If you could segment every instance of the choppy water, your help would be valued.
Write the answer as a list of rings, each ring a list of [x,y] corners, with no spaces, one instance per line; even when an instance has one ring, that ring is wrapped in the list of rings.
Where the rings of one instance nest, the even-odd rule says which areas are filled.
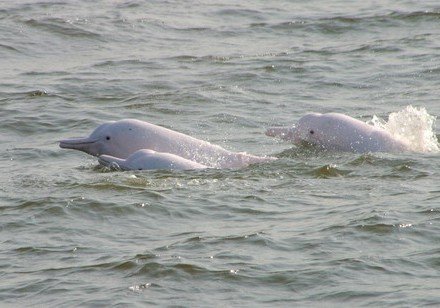
[[[0,159],[1,163],[0,190],[0,300],[2,306],[173,306],[384,306],[440,305],[440,153],[369,154],[327,153],[298,148],[263,135],[269,125],[290,125],[307,112],[341,112],[366,121],[376,115],[383,118],[410,105],[426,108],[430,115],[440,115],[440,7],[437,1],[220,1],[5,1],[0,4]],[[78,152],[58,149],[57,139],[86,135],[101,122],[131,117],[162,125],[220,145],[231,150],[276,155],[280,160],[237,170],[112,172],[97,166],[97,159]]]

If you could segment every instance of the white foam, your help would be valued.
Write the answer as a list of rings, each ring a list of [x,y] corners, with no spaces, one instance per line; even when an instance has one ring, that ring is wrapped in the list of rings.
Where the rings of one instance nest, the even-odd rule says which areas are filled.
[[[396,138],[406,141],[409,145],[411,150],[417,152],[440,152],[440,145],[435,133],[435,125],[436,117],[429,114],[424,107],[417,108],[410,105],[400,111],[389,114],[388,121],[386,121],[374,115],[372,119],[366,123],[381,128],[392,134]]]

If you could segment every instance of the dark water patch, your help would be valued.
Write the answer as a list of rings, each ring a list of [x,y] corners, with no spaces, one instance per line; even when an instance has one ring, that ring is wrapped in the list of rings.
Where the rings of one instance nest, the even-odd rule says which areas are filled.
[[[170,234],[170,237],[175,237],[179,238],[182,237],[186,238],[186,241],[191,242],[198,242],[203,238],[198,234],[202,234],[199,232],[194,232],[190,231],[188,232],[179,232],[175,234]]]
[[[135,95],[124,99],[119,102],[122,104],[127,104],[127,107],[128,108],[130,109],[132,105],[130,105],[127,103],[131,103],[133,104],[133,108],[134,110],[137,106],[135,105],[139,105],[141,106],[144,104],[142,103],[135,103],[143,100],[140,95]],[[145,103],[148,105],[150,105],[150,103]]]
[[[43,89],[35,89],[37,90],[32,90],[21,92],[2,92],[1,95],[3,96],[7,96],[3,99],[17,100],[21,100],[31,98],[47,97],[51,95],[47,90]]]
[[[33,71],[28,71],[21,73],[21,76],[38,77],[42,78],[43,77],[63,77],[70,74],[72,72],[66,71],[60,71],[56,70],[52,71],[48,70],[41,70],[35,71],[37,70],[31,70]],[[43,91],[48,92],[47,90],[34,90],[37,91]],[[45,93],[49,95],[52,93]],[[31,94],[34,91],[30,91]]]
[[[241,264],[252,263],[254,259],[254,257],[252,256],[240,254],[234,252],[228,251],[216,251],[213,255],[209,257],[210,259],[215,260],[215,263],[219,261],[224,264],[230,262],[236,263],[240,262]],[[207,247],[211,247],[209,244]],[[223,245],[217,245],[220,247]]]
[[[349,170],[343,170],[334,165],[324,165],[326,166],[319,167],[314,169],[311,173],[311,175],[317,178],[321,178],[326,179],[334,177],[342,177],[351,173],[351,171]]]
[[[157,258],[157,255],[152,253],[141,253],[143,254],[138,254],[134,257],[134,261],[138,264],[145,263]]]
[[[58,141],[63,139],[77,137],[84,137],[89,135],[96,127],[104,122],[102,119],[98,119],[94,117],[85,117],[81,115],[68,114],[66,118],[59,119],[58,124],[59,130],[57,134]],[[71,108],[76,108],[75,106]]]
[[[253,22],[249,24],[249,27],[252,28],[265,28],[270,26],[270,24],[266,22]]]
[[[124,260],[120,261],[103,262],[81,262],[78,264],[72,264],[64,266],[48,266],[23,272],[23,274],[48,274],[56,277],[68,274],[93,273],[98,273],[103,271],[112,272],[121,272],[123,273],[134,269],[139,268],[139,264],[134,260]],[[64,253],[72,253],[72,251],[67,251]]]
[[[259,277],[259,280],[264,283],[268,277],[272,283],[276,285],[282,282],[284,286],[291,290],[298,292],[306,290],[312,288],[316,287],[317,284],[321,285],[325,285],[329,287],[335,284],[331,276],[317,266],[318,267],[313,268],[308,265],[301,268],[293,269],[295,270],[290,269],[283,272],[268,273],[269,275],[263,275]]]
[[[398,156],[391,155],[380,153],[374,154],[364,154],[347,163],[351,166],[362,167],[361,171],[368,171],[368,170],[377,172],[376,175],[370,174],[370,175],[385,179],[387,178],[392,179],[404,178],[407,179],[419,179],[432,176],[431,170],[423,170],[423,166],[418,164],[413,158],[402,158]]]
[[[428,250],[422,251],[412,253],[409,257],[413,260],[413,258],[426,267],[438,270],[440,269],[440,249],[438,248],[429,248]]]
[[[252,216],[257,216],[259,217],[264,216],[273,217],[276,215],[281,215],[282,217],[282,213],[279,213],[274,211],[270,211],[253,207],[240,207],[238,208],[236,207],[232,209],[233,214],[234,213]],[[255,203],[253,202],[262,203],[267,203],[268,201],[262,198],[259,198],[255,196],[248,196],[244,198],[247,202],[251,201],[253,205]]]
[[[119,271],[123,272],[137,268],[138,266],[137,262],[129,261],[124,261],[115,264],[110,267],[106,268],[114,271]]]
[[[66,246],[57,246],[59,247],[49,246],[46,247],[42,246],[28,246],[26,247],[20,247],[13,250],[13,252],[17,254],[18,255],[29,255],[41,257],[45,256],[56,255],[62,255],[75,253],[79,252],[79,248],[78,247]]]
[[[330,302],[337,305],[337,303],[343,302],[348,304],[355,305],[363,306],[363,302],[367,306],[372,302],[374,303],[375,299],[380,298],[388,294],[388,291],[371,291],[361,290],[355,289],[357,290],[350,290],[338,291],[330,292],[326,294],[320,294],[316,296],[318,301]],[[383,299],[376,302],[379,306],[384,303]]]
[[[4,92],[0,93],[1,96],[0,101],[4,103],[7,111],[11,112],[15,111],[20,110],[19,105],[29,108],[29,106],[34,106],[35,102],[40,102],[45,105],[45,107],[54,103],[58,103],[61,101],[72,101],[75,99],[73,97],[55,92],[45,89],[38,89],[34,90],[26,90],[22,92],[19,91],[15,92]],[[47,110],[39,110],[39,113],[47,112]]]
[[[238,8],[225,8],[227,9],[223,9],[216,11],[216,15],[224,16],[228,17],[233,16],[241,18],[246,17],[253,19],[260,19],[262,18],[261,13],[259,10],[248,9]]]
[[[179,32],[183,32],[187,34],[203,35],[210,34],[216,35],[214,34],[218,31],[213,31],[213,29],[212,28],[204,27],[187,27],[181,28],[174,28],[175,30]]]
[[[434,76],[438,76],[439,73],[440,75],[440,67],[430,67],[432,68],[425,69],[419,72],[422,74],[432,74]],[[440,135],[438,135],[436,136],[439,141]]]
[[[255,71],[262,71],[267,74],[262,74],[260,78],[268,82],[272,82],[272,76],[283,77],[282,80],[289,81],[288,77],[293,75],[294,76],[305,76],[310,71],[306,63],[292,59],[282,57],[280,58],[274,58],[262,59],[257,62],[260,62],[254,66],[256,66]],[[263,89],[259,89],[255,89],[256,93],[268,94],[273,92],[267,92]]]
[[[241,280],[240,274],[240,270],[235,268],[227,269],[216,269],[211,267],[203,266],[181,261],[178,259],[163,263],[151,262],[145,263],[140,267],[137,268],[127,275],[127,277],[148,277],[149,280],[166,280],[171,279],[177,282],[184,282],[189,279],[193,280],[202,281],[208,280],[212,281],[233,282]]]
[[[13,207],[0,207],[0,211],[5,219],[1,228],[4,232],[10,233],[17,232],[22,232],[19,230],[26,230],[31,227],[35,230],[40,229],[36,226],[45,221],[50,221],[54,219],[60,219],[68,216],[66,208],[53,198],[33,198],[33,200],[25,201]],[[47,229],[42,228],[39,232],[43,232]]]
[[[4,9],[4,11],[10,13],[8,14],[16,13],[14,14],[21,13],[25,13],[29,11],[37,11],[40,9],[60,8],[64,8],[66,5],[66,3],[62,1],[47,1],[49,2],[41,1],[29,1],[29,3],[19,3],[21,2],[13,3],[7,3],[11,5],[10,7]]]
[[[378,161],[379,160],[381,159],[372,154],[367,153],[359,156],[353,160],[348,162],[347,164],[353,166],[376,165]]]
[[[423,209],[417,212],[417,214],[419,214],[423,216],[423,217],[427,216],[430,217],[435,218],[438,216],[440,216],[440,209],[434,208],[427,208],[426,210],[426,207],[422,205]],[[440,198],[440,191],[436,192],[433,193],[437,193],[437,197],[435,198]]]
[[[12,291],[12,297],[18,296],[21,294],[32,294],[33,297],[43,294],[49,290],[53,290],[56,294],[60,290],[54,286],[58,284],[58,279],[54,278],[35,278],[30,280],[26,280],[19,283],[17,285]]]
[[[275,250],[279,252],[287,252],[292,251],[292,243],[275,238],[273,235],[264,231],[258,231],[258,232],[239,236],[235,235],[210,238],[206,242],[206,247],[209,249],[214,249],[220,251],[213,255],[214,259],[229,260],[233,261],[239,260],[243,262],[248,262],[252,263],[256,256],[243,254],[236,251],[234,252],[228,251],[227,247],[236,246],[251,249],[259,247],[259,249],[266,249]]]
[[[141,110],[152,112],[156,112],[168,115],[175,115],[184,114],[186,113],[183,108],[176,108],[173,103],[173,105],[167,106],[163,106],[159,103],[148,102],[145,102],[141,103],[135,103],[124,106],[126,108],[130,110],[134,110],[143,111]],[[119,106],[115,108],[120,108],[120,106]]]
[[[290,21],[282,22],[281,23],[268,25],[268,29],[275,31],[282,31],[295,32],[304,31],[314,33],[319,33],[325,35],[339,35],[344,34],[347,32],[359,30],[360,26],[358,22],[354,19],[341,17],[337,17],[328,19],[327,18],[321,19],[306,19]],[[264,28],[267,28],[266,24]]]
[[[142,5],[139,1],[135,0],[128,0],[130,1],[125,1],[121,3],[117,3],[116,6],[119,9],[136,9],[142,7]]]
[[[301,158],[307,158],[316,156],[323,155],[323,153],[324,152],[310,144],[306,143],[305,143],[299,146],[295,146],[284,150],[278,154],[275,155],[276,157],[281,158],[294,158],[292,159]]]
[[[411,166],[407,164],[400,164],[402,165],[393,166],[393,170],[398,173],[404,172],[408,172],[412,170]]]
[[[360,231],[377,234],[389,234],[394,232],[396,228],[395,227],[395,226],[391,224],[378,223],[376,224],[364,224],[360,226],[357,227]]]
[[[36,147],[14,147],[16,146],[6,149],[5,154],[7,159],[8,157],[10,161],[14,161],[18,164],[23,164],[27,161],[31,161],[35,164],[40,161],[51,157],[53,158],[61,156],[59,151],[54,149],[48,149]],[[51,142],[50,145],[54,145]],[[0,157],[2,156],[0,153]]]
[[[169,58],[169,60],[173,60],[178,62],[189,63],[215,64],[221,64],[236,65],[239,61],[241,63],[247,61],[255,61],[259,63],[261,59],[268,58],[274,58],[283,57],[287,55],[285,52],[275,53],[253,54],[250,55],[236,54],[226,56],[214,55],[198,56],[186,55],[182,55]]]
[[[402,38],[398,39],[396,42],[400,45],[415,47],[416,48],[421,46],[422,44],[430,46],[430,45],[434,40],[433,36],[435,35],[431,33],[425,33],[423,34],[416,34]]]
[[[225,63],[234,58],[230,56],[219,56],[211,55],[203,56],[183,55],[173,57],[169,58],[169,60],[173,60],[178,62],[191,63],[199,63],[197,62],[206,63],[210,63],[214,64],[217,63]]]
[[[313,33],[319,33],[325,35],[338,35],[356,31],[356,32],[375,31],[379,28],[389,28],[402,26],[401,22],[410,22],[414,23],[419,22],[437,22],[440,18],[440,13],[435,11],[400,12],[395,11],[389,13],[361,16],[343,16],[298,18],[297,20],[285,21],[273,24],[273,23],[262,22],[250,23],[249,27],[253,29],[267,29],[273,31],[285,31],[294,32],[305,31]]]
[[[237,124],[241,127],[247,127],[258,128],[259,124],[255,122],[248,120],[247,118],[228,113],[220,113],[216,114],[213,114],[210,118],[211,121],[215,123]]]
[[[4,44],[5,43],[1,44],[0,45],[0,49],[2,49],[7,51],[11,51],[16,53],[20,53],[20,50],[10,45]]]
[[[44,120],[38,115],[24,115],[22,116],[18,116],[10,117],[1,123],[0,126],[9,131],[24,136],[37,136],[42,133],[46,133],[51,131],[54,132],[58,131],[60,129],[49,119]]]
[[[359,84],[349,83],[344,83],[335,81],[331,81],[323,79],[324,80],[317,80],[315,85],[313,85],[313,88],[349,88],[349,87],[358,89],[360,86]]]
[[[168,59],[170,60],[174,60],[178,62],[188,62],[193,63],[191,62],[196,62],[201,61],[199,60],[203,58],[201,57],[200,57],[189,55],[178,55],[180,56],[175,56]]]
[[[391,18],[399,20],[413,22],[428,21],[432,21],[436,22],[440,21],[440,11],[434,11],[426,10],[424,11],[404,12],[400,12],[396,11],[389,14],[388,16]]]
[[[370,153],[366,154],[344,153],[323,150],[306,144],[296,147],[287,149],[282,152],[274,155],[280,159],[279,162],[291,164],[295,162],[284,159],[292,159],[296,161],[296,165],[292,165],[298,172],[298,174],[308,174],[318,178],[337,177],[363,177],[367,176],[385,180],[386,179],[420,179],[432,177],[434,173],[415,161],[412,155],[402,155],[405,156],[383,153]],[[328,162],[332,162],[321,166],[322,162]],[[271,166],[277,164],[275,161]]]
[[[163,83],[159,84],[161,85],[152,84],[150,85],[151,89],[145,93],[140,93],[134,96],[130,96],[122,99],[120,103],[122,106],[126,106],[126,108],[133,109],[153,106],[162,102],[179,105],[183,104],[185,100],[198,101],[196,94],[192,93],[182,93],[182,90],[177,90],[174,86]]]
[[[235,236],[237,235],[216,238],[209,241],[210,244],[215,244],[231,242],[231,243],[243,245],[248,245],[267,246],[268,244],[267,238],[265,236],[264,232],[257,232],[257,233]]]
[[[377,53],[381,54],[390,53],[398,53],[404,51],[403,47],[399,47],[393,42],[379,41],[378,41],[368,44],[363,44],[360,46],[355,46],[352,48],[343,51],[339,51],[340,52],[353,53]],[[335,52],[338,52],[336,49]]]
[[[150,279],[156,278],[155,279],[167,277],[173,277],[178,280],[182,279],[182,273],[177,265],[168,265],[152,261],[148,262],[144,262],[141,266],[137,266],[135,270],[128,274],[128,277],[139,276],[147,277]],[[181,269],[186,267],[186,269],[189,273],[190,271],[194,273],[199,272],[203,272],[202,268],[190,265],[180,265]]]
[[[333,260],[329,261],[327,265],[329,266],[342,268],[346,271],[355,271],[359,270],[371,272],[377,272],[377,274],[383,273],[387,273],[391,274],[393,272],[385,266],[381,266],[370,260],[366,260],[355,258],[343,258],[341,259]]]
[[[123,219],[121,218],[125,217],[129,219],[134,215],[139,215],[141,212],[139,207],[133,206],[124,202],[124,198],[122,197],[120,202],[104,202],[100,200],[98,201],[88,198],[82,197],[80,198],[73,198],[67,201],[67,205],[66,206],[71,214],[74,214],[98,221],[104,221],[111,220],[114,218]]]
[[[47,208],[60,208],[58,201],[60,201],[55,197],[35,197],[34,199],[22,201],[16,201],[16,204],[13,206],[2,206],[0,207],[0,211],[7,212],[13,210],[15,211],[32,212],[35,210],[37,211],[46,209]]]
[[[409,161],[409,162],[393,164],[386,169],[384,173],[379,176],[382,178],[398,179],[400,178],[410,180],[410,179],[415,180],[432,177],[432,172],[429,170],[424,170],[420,169],[420,167]]]
[[[127,59],[125,60],[107,60],[96,63],[91,65],[91,68],[106,68],[110,69],[115,68],[121,68],[125,70],[130,69],[143,69],[162,70],[166,68],[157,61],[148,61],[140,59]]]
[[[367,154],[362,154],[353,160],[347,163],[354,166],[373,165],[384,167],[389,166],[399,169],[398,168],[405,166],[409,169],[417,164],[417,161],[411,158],[403,158],[398,155],[383,153],[365,153]],[[358,154],[351,154],[354,155],[360,155]]]
[[[261,283],[270,285],[274,286],[278,285],[288,289],[292,291],[297,294],[300,290],[303,283],[305,284],[304,280],[301,279],[297,273],[290,271],[285,272],[273,271],[268,271],[257,276],[257,280]]]
[[[384,267],[386,267],[390,273],[390,274],[397,275],[404,277],[406,276],[409,279],[418,277],[421,278],[430,278],[435,277],[431,271],[432,269],[422,260],[416,259],[412,257],[406,253],[402,256],[398,256],[391,258],[381,258],[380,260]],[[413,270],[417,268],[419,270]]]
[[[148,181],[148,180],[140,178],[126,178],[128,179],[108,180],[104,182],[101,181],[93,183],[84,183],[77,185],[75,185],[71,188],[84,188],[88,190],[90,189],[98,191],[109,192],[142,192],[145,196],[154,200],[162,200],[165,198],[164,191],[168,190],[171,188],[163,187],[157,187],[157,183]]]
[[[267,65],[262,68],[265,71],[269,73],[275,72],[277,71],[277,67],[276,66],[272,64],[273,65]]]
[[[280,243],[275,242],[269,235],[261,232],[251,234],[241,235],[219,236],[215,237],[211,236],[197,236],[183,239],[173,243],[155,249],[158,253],[168,251],[187,251],[189,252],[195,249],[211,251],[214,250],[219,252],[215,253],[211,258],[225,260],[234,260],[249,261],[252,257],[247,257],[228,252],[218,251],[225,247],[232,245],[239,245],[243,247],[251,247],[255,246],[285,249]]]

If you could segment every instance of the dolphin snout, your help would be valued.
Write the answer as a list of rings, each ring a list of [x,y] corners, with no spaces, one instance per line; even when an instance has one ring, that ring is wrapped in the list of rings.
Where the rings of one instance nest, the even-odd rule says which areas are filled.
[[[92,139],[89,137],[85,137],[87,138],[73,138],[61,140],[60,139],[59,144],[60,148],[71,149],[78,150],[95,156],[99,155],[100,150],[99,143],[97,139]]]
[[[293,135],[294,127],[271,127],[267,129],[265,133],[267,136],[281,138],[279,139],[286,140],[291,140],[293,139]]]
[[[84,137],[86,138],[71,138],[58,141],[61,148],[76,149],[95,143],[98,140],[91,139],[88,137]]]

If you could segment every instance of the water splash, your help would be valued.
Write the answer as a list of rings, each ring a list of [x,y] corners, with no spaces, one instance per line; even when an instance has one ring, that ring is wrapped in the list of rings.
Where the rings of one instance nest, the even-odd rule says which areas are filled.
[[[392,134],[395,138],[406,141],[410,146],[410,150],[417,152],[440,152],[440,146],[439,141],[435,133],[435,125],[436,117],[429,114],[424,107],[417,108],[410,105],[400,111],[391,113],[388,117],[388,122],[375,115],[366,123],[385,130]]]

